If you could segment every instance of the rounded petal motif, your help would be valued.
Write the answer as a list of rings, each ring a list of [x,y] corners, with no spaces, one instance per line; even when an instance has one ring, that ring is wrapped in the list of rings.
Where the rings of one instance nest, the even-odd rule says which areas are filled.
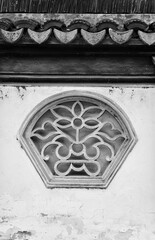
[[[62,43],[67,44],[74,40],[76,38],[77,34],[77,29],[74,30],[69,32],[64,32],[57,29],[54,29],[54,34],[57,39]]]
[[[113,41],[119,44],[123,44],[129,41],[133,33],[133,29],[126,31],[117,31],[110,28],[109,31],[110,36]]]
[[[100,122],[98,120],[94,119],[87,119],[85,122],[85,127],[87,127],[91,129],[97,128],[99,126]]]
[[[86,31],[83,29],[81,29],[81,33],[83,37],[86,41],[87,42],[92,45],[96,45],[97,44],[103,40],[106,34],[106,30],[103,30],[99,32],[94,32],[96,33]]]
[[[138,34],[140,38],[143,42],[144,43],[148,45],[152,45],[155,44],[155,33],[146,33],[139,30],[138,33]]]
[[[15,31],[8,31],[1,29],[0,28],[1,34],[2,36],[5,41],[9,43],[13,43],[12,44],[17,42],[18,41],[19,41],[23,34],[23,28],[20,29]]]
[[[46,41],[47,41],[47,40],[49,37],[52,31],[51,29],[46,30],[48,31],[38,32],[34,31],[30,29],[28,29],[29,37],[30,35],[31,39],[33,39],[36,43],[41,44]]]
[[[63,128],[66,128],[71,126],[71,122],[67,119],[63,118],[65,119],[62,118],[62,119],[59,120],[59,119],[56,121],[55,122],[56,126]]]
[[[83,111],[83,107],[81,103],[80,102],[76,102],[73,104],[72,111],[74,116],[76,117],[80,117],[82,115]]]

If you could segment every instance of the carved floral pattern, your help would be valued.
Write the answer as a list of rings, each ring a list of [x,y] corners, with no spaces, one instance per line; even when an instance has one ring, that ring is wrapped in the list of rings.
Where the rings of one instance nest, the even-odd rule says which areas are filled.
[[[105,107],[99,106],[92,104],[89,106],[83,107],[87,104],[79,100],[77,100],[72,103],[68,102],[69,107],[65,104],[56,105],[52,108],[50,108],[51,114],[55,117],[55,121],[47,120],[43,120],[41,128],[34,128],[31,137],[36,137],[42,141],[47,140],[52,138],[52,140],[47,141],[45,145],[41,148],[41,156],[44,161],[49,161],[50,159],[49,151],[50,148],[54,149],[57,160],[54,166],[55,175],[64,176],[75,173],[79,173],[85,174],[92,177],[98,175],[101,171],[101,166],[98,160],[101,155],[101,151],[105,151],[105,161],[111,162],[113,160],[116,153],[114,147],[111,143],[119,138],[125,140],[125,134],[119,130],[115,128],[112,122],[106,120],[106,117],[104,120]],[[47,128],[51,129],[46,132],[45,129]],[[120,144],[121,145],[123,141],[121,141]],[[103,119],[101,122],[101,118]]]
[[[105,188],[109,183],[125,159],[127,155],[137,141],[135,133],[128,119],[121,109],[108,99],[96,94],[86,92],[70,91],[47,99],[38,105],[30,114],[23,124],[20,130],[19,137],[22,145],[30,157],[34,165],[45,183],[47,187],[94,187]]]

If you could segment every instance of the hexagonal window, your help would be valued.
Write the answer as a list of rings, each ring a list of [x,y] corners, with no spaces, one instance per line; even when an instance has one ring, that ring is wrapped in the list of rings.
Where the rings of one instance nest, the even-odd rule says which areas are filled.
[[[115,103],[101,95],[87,92],[77,91],[66,92],[47,98],[36,107],[25,120],[19,132],[19,139],[21,143],[44,182],[46,186],[50,188],[55,187],[78,187],[101,188],[106,188],[124,161],[128,154],[136,143],[137,139],[133,128],[127,116]]]

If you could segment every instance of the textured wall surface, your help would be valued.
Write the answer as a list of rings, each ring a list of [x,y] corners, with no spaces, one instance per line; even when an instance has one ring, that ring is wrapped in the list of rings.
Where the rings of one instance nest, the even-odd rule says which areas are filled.
[[[109,186],[106,190],[92,189],[46,189],[42,181],[25,152],[24,152],[16,138],[19,128],[29,112],[41,101],[53,94],[68,90],[72,90],[73,87],[0,87],[0,91],[0,240],[83,240],[87,239],[92,240],[155,240],[155,190],[154,186],[155,180],[155,151],[154,153],[155,140],[154,136],[155,130],[155,88],[151,87],[112,87],[80,87],[74,87],[78,89],[96,92],[100,93],[116,102],[126,113],[129,117],[138,136],[138,142]]]
[[[38,12],[67,13],[122,13],[154,13],[155,11],[155,7],[154,0],[0,0],[0,12],[30,12],[34,13]]]

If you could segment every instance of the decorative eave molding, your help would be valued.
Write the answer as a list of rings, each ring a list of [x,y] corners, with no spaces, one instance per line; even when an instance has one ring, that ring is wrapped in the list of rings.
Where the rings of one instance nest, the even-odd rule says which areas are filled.
[[[15,14],[0,14],[0,44],[7,43],[14,44],[18,42],[18,44],[41,44],[46,42],[46,44],[79,44],[86,45],[84,44],[97,45],[97,44],[104,45],[113,45],[117,44],[120,45],[124,44],[129,45],[155,45],[155,14],[19,14]]]

